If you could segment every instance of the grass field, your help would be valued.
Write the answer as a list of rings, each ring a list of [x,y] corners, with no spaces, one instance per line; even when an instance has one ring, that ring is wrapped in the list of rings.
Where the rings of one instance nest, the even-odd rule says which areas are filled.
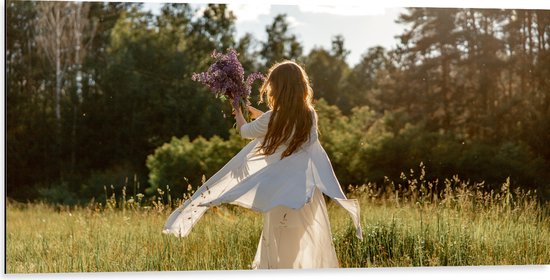
[[[335,247],[342,267],[448,266],[550,264],[550,216],[547,205],[542,207],[533,194],[512,189],[506,182],[498,192],[488,192],[482,185],[465,182],[456,178],[445,181],[446,190],[439,196],[431,191],[433,184],[424,180],[422,172],[418,178],[404,175],[401,184],[388,182],[388,191],[376,191],[369,185],[355,187],[350,195],[360,199],[364,240],[357,240],[349,215],[330,201],[328,205]],[[131,196],[124,201],[113,196],[105,204],[91,203],[86,207],[70,208],[38,203],[23,204],[10,202],[7,206],[6,265],[8,273],[85,272],[248,269],[254,256],[261,231],[262,219],[260,214],[235,206],[223,206],[209,210],[186,239],[163,235],[160,230],[172,209],[158,200],[150,206],[139,206]]]

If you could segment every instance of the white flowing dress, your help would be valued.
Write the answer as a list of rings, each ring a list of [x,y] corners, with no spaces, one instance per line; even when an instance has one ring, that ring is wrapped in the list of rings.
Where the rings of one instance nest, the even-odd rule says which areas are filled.
[[[225,203],[231,203],[263,213],[264,225],[255,258],[252,264],[252,269],[277,268],[326,268],[339,266],[332,240],[332,236],[323,193],[347,210],[356,228],[357,237],[362,239],[359,211],[359,205],[356,199],[347,199],[341,188],[332,168],[329,158],[319,142],[317,131],[317,113],[312,111],[314,122],[310,135],[310,139],[291,155],[280,160],[281,153],[288,147],[282,144],[272,155],[267,156],[259,154],[256,148],[260,145],[266,133],[272,111],[270,109],[255,120],[242,126],[240,132],[242,137],[254,140],[249,143],[223,167],[211,177],[186,201],[169,216],[164,226],[163,233],[184,237],[188,235],[191,229],[209,207]]]

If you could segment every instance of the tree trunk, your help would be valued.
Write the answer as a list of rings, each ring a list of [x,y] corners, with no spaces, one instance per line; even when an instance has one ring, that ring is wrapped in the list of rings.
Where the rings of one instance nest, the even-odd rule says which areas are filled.
[[[61,126],[61,118],[60,105],[62,76],[61,63],[61,31],[59,25],[56,34],[56,39],[55,37],[56,43],[55,57],[56,71],[56,76],[55,99],[55,110],[57,125],[59,129]],[[59,10],[56,11],[56,16],[59,16]]]
[[[70,174],[73,175],[75,174],[76,160],[76,149],[77,145],[76,136],[77,121],[78,113],[78,106],[77,104],[73,104],[73,118],[71,136],[71,157]]]

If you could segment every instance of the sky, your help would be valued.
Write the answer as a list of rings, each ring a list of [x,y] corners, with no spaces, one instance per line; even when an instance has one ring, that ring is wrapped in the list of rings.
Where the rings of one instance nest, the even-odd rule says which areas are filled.
[[[236,29],[238,38],[250,31],[258,39],[264,42],[267,38],[266,26],[272,23],[275,16],[279,14],[287,14],[287,19],[290,24],[290,32],[296,35],[299,42],[303,45],[305,54],[315,47],[331,48],[331,40],[336,35],[342,35],[344,39],[344,47],[350,51],[347,61],[351,66],[358,63],[362,54],[366,52],[368,48],[379,45],[389,49],[396,45],[398,41],[394,36],[403,33],[404,26],[394,23],[400,13],[405,10],[401,8],[396,8],[358,11],[346,6],[326,7],[311,5],[267,5],[255,7],[247,7],[241,4],[230,4],[229,8],[235,12],[237,17]]]
[[[276,5],[258,1],[254,3],[229,3],[228,8],[234,12],[237,18],[236,23],[236,38],[241,38],[245,33],[250,33],[259,41],[267,40],[266,26],[272,23],[275,16],[279,14],[286,14],[290,27],[289,32],[296,35],[298,40],[304,48],[304,54],[308,54],[313,47],[331,48],[331,40],[336,35],[342,35],[344,39],[344,45],[350,52],[347,58],[348,64],[355,65],[360,61],[361,55],[371,47],[379,45],[389,49],[398,44],[394,36],[402,33],[404,26],[394,23],[400,12],[405,10],[401,8],[376,8],[363,6],[343,5],[321,5],[309,4],[287,5]],[[157,14],[162,4],[158,2],[149,2],[144,4],[144,9]],[[199,8],[206,5],[196,3],[192,6]]]

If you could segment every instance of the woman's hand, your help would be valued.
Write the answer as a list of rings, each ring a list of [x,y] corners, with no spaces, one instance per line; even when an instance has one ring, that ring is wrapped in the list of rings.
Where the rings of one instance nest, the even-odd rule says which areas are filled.
[[[248,109],[249,110],[251,114],[251,118],[254,119],[255,119],[262,115],[264,112],[260,111],[262,110],[257,109],[250,105],[247,105]]]
[[[232,113],[235,117],[236,123],[236,127],[239,132],[241,127],[241,126],[247,123],[246,120],[245,120],[242,112],[240,106],[236,106],[236,107],[232,105],[233,108]]]

